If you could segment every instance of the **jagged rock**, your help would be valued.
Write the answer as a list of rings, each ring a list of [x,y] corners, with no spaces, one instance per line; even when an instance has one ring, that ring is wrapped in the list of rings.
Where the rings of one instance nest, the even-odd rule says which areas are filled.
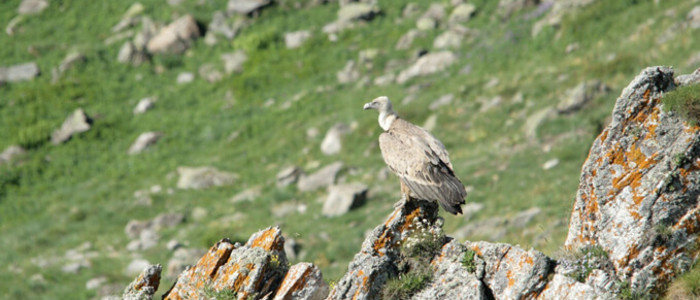
[[[29,62],[27,63],[19,64],[7,67],[0,67],[0,85],[1,85],[7,82],[14,82],[25,81],[30,80],[36,77],[40,74],[39,68],[35,62]]]
[[[140,100],[137,105],[133,110],[133,114],[137,115],[138,114],[142,114],[151,109],[156,101],[156,97],[147,97]]]
[[[367,3],[358,2],[354,2],[343,6],[340,8],[337,14],[339,22],[349,22],[359,20],[364,20],[369,21],[382,11],[376,5]]]
[[[331,155],[339,153],[342,147],[341,137],[345,134],[350,130],[346,124],[342,123],[338,123],[331,127],[326,134],[320,146],[322,153],[326,155]]]
[[[417,76],[423,76],[443,71],[457,61],[457,56],[453,53],[449,51],[439,51],[441,52],[430,53],[420,57],[413,65],[399,74],[397,78],[397,83],[401,84]]]
[[[203,167],[178,167],[177,171],[180,176],[177,183],[177,187],[181,189],[201,189],[232,184],[236,180],[238,176],[233,173],[221,171],[215,168],[214,167]]]
[[[271,4],[273,2],[270,0],[229,0],[227,6],[227,12],[231,13],[248,14],[254,14],[263,8]]]
[[[157,35],[148,41],[147,46],[148,51],[152,53],[170,53],[179,54],[185,52],[191,45],[194,39],[200,37],[200,31],[195,19],[189,14],[179,18],[160,30]]]
[[[153,145],[159,140],[163,133],[157,132],[144,132],[138,136],[134,143],[129,148],[127,153],[130,155],[134,155],[140,153],[144,150]]]
[[[280,171],[276,176],[276,182],[278,187],[282,187],[290,185],[296,183],[299,178],[303,173],[303,170],[297,166],[289,166]]]
[[[476,12],[476,6],[470,3],[462,3],[455,7],[449,17],[448,22],[451,23],[463,23],[469,21]]]
[[[697,251],[696,245],[700,238],[700,209],[695,201],[700,193],[700,148],[699,127],[688,123],[672,112],[664,112],[661,108],[661,97],[675,87],[672,69],[665,67],[651,67],[642,71],[623,91],[615,104],[612,121],[594,142],[583,168],[565,246],[571,250],[586,246],[598,246],[605,250],[613,264],[616,276],[622,280],[629,281],[632,291],[654,295],[660,294],[673,277],[691,266]]]
[[[348,83],[353,82],[358,80],[360,76],[359,72],[357,69],[356,64],[353,60],[349,60],[341,71],[337,72],[337,78],[339,83]]]
[[[223,79],[223,74],[218,70],[216,65],[212,63],[206,63],[199,67],[198,72],[199,76],[207,81],[211,83],[214,83],[219,81]]]
[[[147,53],[141,50],[137,49],[132,41],[128,41],[123,44],[118,53],[117,62],[123,63],[130,64],[134,66],[137,66],[149,60],[149,57]]]
[[[338,172],[343,168],[343,162],[335,162],[326,166],[312,174],[308,175],[302,175],[299,179],[297,185],[299,190],[304,192],[308,191],[312,191],[320,188],[328,186],[334,183]]]
[[[122,297],[123,300],[148,300],[152,299],[160,284],[161,274],[162,269],[161,265],[157,264],[155,265],[148,265],[124,291]]]
[[[301,47],[302,44],[312,36],[311,32],[308,30],[302,30],[298,31],[285,33],[284,38],[286,47],[289,49],[293,49]]]
[[[311,263],[299,263],[290,268],[277,291],[273,300],[290,300],[294,299],[315,300],[321,300],[327,298],[329,291],[329,287],[323,280],[320,269]]]
[[[230,53],[225,53],[221,55],[221,59],[223,60],[224,64],[224,70],[226,74],[239,73],[243,72],[243,67],[244,63],[248,60],[248,58],[244,50],[240,50]]]
[[[189,83],[193,81],[195,76],[193,73],[189,72],[183,72],[179,74],[178,75],[176,81],[177,84],[182,84]]]
[[[90,129],[92,121],[85,113],[81,107],[72,113],[64,122],[61,127],[53,132],[51,140],[54,145],[58,145],[59,144],[67,141],[75,134],[79,133],[84,132]]]
[[[199,259],[201,257],[206,254],[206,249],[193,249],[179,248],[173,252],[173,257],[168,261],[165,276],[169,278],[174,278],[187,269],[187,267],[194,265]]]
[[[368,188],[366,185],[359,183],[352,183],[348,184],[331,185],[328,189],[329,193],[328,197],[324,203],[322,211],[322,214],[330,217],[342,215],[354,208],[363,205],[366,199]]]
[[[562,114],[571,113],[579,110],[589,102],[599,96],[606,94],[610,90],[607,86],[599,80],[591,80],[586,82],[581,83],[574,88],[567,91],[565,96],[558,104],[556,108],[558,112]]]
[[[22,0],[18,8],[18,13],[21,15],[31,14],[35,14],[39,13],[47,8],[49,4],[47,0]]]
[[[0,165],[4,164],[5,163],[9,163],[13,161],[18,157],[26,153],[25,149],[17,145],[11,145],[6,148],[1,154],[0,152]]]

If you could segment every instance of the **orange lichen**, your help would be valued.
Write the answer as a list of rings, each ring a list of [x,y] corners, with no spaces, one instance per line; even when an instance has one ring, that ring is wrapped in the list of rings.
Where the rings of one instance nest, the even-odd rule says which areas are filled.
[[[264,249],[268,251],[272,250],[276,250],[280,251],[284,248],[279,237],[279,230],[275,228],[271,228],[263,232],[262,232],[260,236],[250,242],[250,247],[252,248],[259,247]]]
[[[512,270],[507,270],[506,273],[506,277],[508,280],[508,287],[512,287],[515,283],[515,278],[513,277]]]
[[[385,229],[379,237],[374,243],[373,248],[376,254],[383,257],[384,253],[380,249],[386,248],[394,240],[392,225],[391,221],[395,219],[397,212],[385,222]],[[399,232],[404,232],[408,230],[413,226],[413,222],[415,218],[420,216],[422,212],[422,208],[418,207],[405,216],[405,218],[396,230]]]
[[[294,291],[302,290],[306,285],[306,280],[310,275],[312,268],[305,266],[301,272],[290,270],[285,276],[276,293],[278,295],[283,292],[286,294],[284,299],[289,299]]]

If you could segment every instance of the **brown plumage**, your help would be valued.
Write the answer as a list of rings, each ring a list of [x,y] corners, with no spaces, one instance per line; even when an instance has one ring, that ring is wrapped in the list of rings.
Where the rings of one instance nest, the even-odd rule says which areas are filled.
[[[461,206],[465,203],[464,199],[467,195],[463,185],[455,175],[445,147],[441,142],[424,129],[399,118],[393,110],[391,103],[387,97],[383,96],[375,99],[371,102],[365,104],[364,109],[374,109],[379,111],[379,123],[385,132],[379,135],[379,144],[383,158],[391,171],[399,177],[401,184],[401,190],[406,200],[411,197],[425,200],[438,201],[445,210],[453,214],[462,214]]]

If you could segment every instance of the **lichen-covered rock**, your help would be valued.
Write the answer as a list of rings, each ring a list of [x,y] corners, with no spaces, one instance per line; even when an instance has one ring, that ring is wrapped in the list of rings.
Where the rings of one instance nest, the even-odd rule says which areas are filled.
[[[618,278],[622,281],[629,281],[633,291],[640,292],[660,293],[675,275],[688,269],[697,255],[700,230],[700,209],[697,205],[697,199],[700,194],[700,127],[691,125],[672,112],[662,111],[661,97],[675,87],[672,69],[664,67],[652,67],[644,70],[625,88],[616,103],[611,124],[598,136],[582,169],[580,184],[573,210],[565,246],[571,250],[586,246],[598,246],[608,252]]]
[[[161,265],[158,264],[154,265],[150,265],[125,289],[121,299],[128,300],[148,300],[152,299],[160,284],[161,274],[162,269]]]
[[[539,293],[544,287],[547,282],[547,275],[549,274],[551,264],[550,259],[543,254],[535,250],[531,250],[527,251],[521,248],[507,244],[500,244],[485,242],[467,242],[466,247],[472,249],[486,263],[482,280],[490,290],[496,299],[526,299],[531,298]]]
[[[555,274],[536,298],[537,300],[554,299],[566,300],[564,299],[579,300],[615,299],[611,294],[598,294],[592,286],[579,282],[572,278],[561,274]]]
[[[470,272],[468,268],[461,262],[467,249],[464,245],[452,240],[443,246],[440,254],[432,263],[434,268],[433,279],[429,285],[412,297],[412,299],[419,300],[448,299],[489,299],[486,292],[486,288],[482,281],[476,276],[475,272]],[[481,268],[483,272],[483,266]]]
[[[279,287],[273,300],[320,300],[325,299],[329,292],[329,287],[323,280],[323,279],[320,269],[311,263],[299,263],[290,268]]]
[[[220,267],[221,267],[229,261],[231,251],[237,247],[227,239],[223,239],[209,249],[207,253],[192,267],[180,274],[174,286],[164,295],[163,299],[181,299],[194,298],[198,297],[200,292],[206,287],[210,286],[210,282],[215,278]]]

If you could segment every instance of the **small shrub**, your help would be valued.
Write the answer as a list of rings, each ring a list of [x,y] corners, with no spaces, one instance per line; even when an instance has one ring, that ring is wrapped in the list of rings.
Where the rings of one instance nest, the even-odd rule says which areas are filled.
[[[672,111],[678,114],[687,121],[691,125],[697,125],[700,118],[700,85],[696,84],[679,87],[671,92],[665,94],[662,99],[662,102],[664,106],[664,112]]]
[[[432,277],[432,272],[430,269],[429,265],[421,265],[413,269],[409,272],[401,274],[397,277],[391,279],[385,284],[383,292],[383,299],[408,299],[427,285],[430,281]]]
[[[623,300],[635,300],[652,299],[650,295],[639,291],[633,291],[629,281],[622,281],[617,284],[618,295],[618,299]]]
[[[475,258],[476,252],[470,249],[466,250],[461,261],[462,265],[465,267],[468,272],[473,273],[476,271],[476,265]]]
[[[609,257],[607,251],[600,246],[596,245],[597,246],[587,246],[579,249],[573,256],[573,263],[574,271],[569,276],[580,282],[585,282],[592,271],[596,269],[600,269]]]
[[[208,285],[203,288],[199,293],[207,299],[226,300],[233,300],[238,299],[236,292],[230,289],[226,289],[218,290],[214,289],[212,286]]]

